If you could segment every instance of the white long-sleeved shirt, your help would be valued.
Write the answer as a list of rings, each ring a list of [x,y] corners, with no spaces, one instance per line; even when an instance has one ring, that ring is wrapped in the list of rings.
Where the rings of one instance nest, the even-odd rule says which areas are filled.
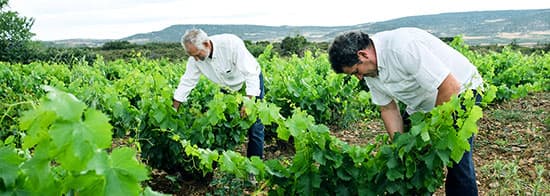
[[[207,57],[204,61],[196,61],[192,56],[188,60],[186,70],[184,74],[181,78],[178,86],[174,93],[174,100],[181,102],[186,102],[190,92],[198,83],[201,74],[205,76],[210,80],[222,86],[228,87],[236,92],[241,89],[243,84],[247,84],[245,90],[247,95],[256,96],[260,96],[260,85],[259,76],[261,69],[259,64],[251,53],[247,49],[243,41],[237,36],[230,34],[222,34],[209,37],[213,46],[212,58]]]
[[[376,105],[386,105],[394,99],[401,101],[407,105],[407,112],[410,114],[419,111],[427,112],[434,108],[439,87],[448,74],[452,74],[461,84],[460,94],[467,89],[476,89],[482,85],[482,79],[476,68],[468,59],[436,37],[425,31],[415,28],[400,28],[395,30],[382,32],[375,34],[371,36],[376,50],[377,62],[379,75],[376,77],[365,77],[366,82],[371,90],[372,100]]]

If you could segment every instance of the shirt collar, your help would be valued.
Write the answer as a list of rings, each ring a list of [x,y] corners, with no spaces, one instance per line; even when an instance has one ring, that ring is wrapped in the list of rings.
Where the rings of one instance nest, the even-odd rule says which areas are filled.
[[[211,50],[210,54],[209,54],[208,58],[212,59],[214,51],[214,45],[212,40],[210,40]]]

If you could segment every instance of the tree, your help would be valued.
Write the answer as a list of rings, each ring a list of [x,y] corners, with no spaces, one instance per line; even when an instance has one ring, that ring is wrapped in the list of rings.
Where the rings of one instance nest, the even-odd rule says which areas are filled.
[[[19,16],[18,12],[7,10],[8,4],[8,0],[0,0],[0,61],[17,62],[22,62],[27,63],[36,54],[33,50],[33,45],[31,38],[35,35],[30,30],[34,22],[34,18],[28,18],[23,16]]]
[[[304,36],[300,35],[296,35],[296,37],[286,37],[282,40],[281,45],[281,51],[282,55],[286,55],[289,56],[293,54],[297,54],[299,56],[303,56],[303,52],[305,51],[307,44],[307,40]]]
[[[245,45],[249,51],[253,56],[257,57],[264,52],[265,48],[271,43],[267,41],[260,41],[253,43],[252,41],[248,40],[244,40]]]
[[[114,40],[116,41],[112,41],[104,43],[102,47],[103,50],[119,50],[123,49],[136,48],[137,46],[137,44],[133,44],[128,41],[124,40]]]

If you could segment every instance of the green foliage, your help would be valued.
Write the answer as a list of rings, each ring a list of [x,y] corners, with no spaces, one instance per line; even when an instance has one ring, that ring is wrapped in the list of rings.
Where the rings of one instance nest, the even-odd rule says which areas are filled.
[[[136,153],[134,149],[126,148],[114,148],[110,154],[106,150],[111,147],[112,139],[111,125],[107,116],[97,110],[91,109],[72,95],[47,86],[45,90],[49,92],[41,101],[37,108],[26,112],[21,118],[20,127],[28,133],[23,138],[22,148],[17,148],[13,145],[5,144],[0,147],[1,168],[3,172],[0,178],[0,191],[5,194],[56,195],[72,194],[93,195],[138,195],[143,191],[140,182],[148,179],[148,171],[143,164],[136,159]]]
[[[259,41],[254,43],[248,40],[244,40],[245,45],[248,50],[253,56],[257,57],[262,54],[267,46],[271,44],[267,41]]]
[[[136,55],[128,60],[105,61],[100,57],[92,63],[82,60],[67,64],[36,62],[25,64],[0,63],[0,99],[2,103],[0,107],[0,139],[5,147],[0,150],[0,168],[17,168],[15,172],[1,173],[0,189],[12,192],[35,182],[42,182],[35,189],[54,196],[70,190],[82,194],[97,190],[98,176],[113,178],[120,175],[119,165],[137,166],[119,161],[130,160],[132,153],[126,150],[105,152],[112,135],[122,137],[135,146],[143,159],[150,166],[170,172],[181,172],[186,177],[200,177],[214,170],[215,165],[225,173],[241,178],[252,172],[269,187],[277,187],[272,194],[399,194],[413,192],[429,192],[442,183],[442,168],[460,158],[461,154],[469,146],[462,140],[471,132],[480,113],[479,108],[463,111],[454,110],[458,100],[433,112],[416,116],[413,132],[397,135],[390,145],[387,136],[379,136],[378,143],[364,146],[351,146],[331,136],[325,124],[348,122],[377,115],[375,106],[370,103],[370,94],[358,87],[359,80],[332,73],[325,53],[304,52],[304,57],[281,58],[271,50],[275,47],[269,44],[257,59],[263,67],[267,93],[264,101],[243,99],[240,94],[221,94],[218,86],[202,78],[186,103],[182,104],[180,111],[172,110],[172,94],[186,66],[166,60],[151,60]],[[496,92],[504,86],[514,88],[515,83],[541,87],[549,81],[536,73],[547,71],[548,55],[532,56],[517,55],[514,50],[506,54],[511,56],[498,60],[462,49],[478,65],[486,83],[484,99],[503,95]],[[244,141],[248,127],[257,117],[282,140],[294,139],[296,155],[289,160],[262,160],[245,158],[232,150]],[[36,104],[45,94],[40,85],[49,85],[72,94],[80,99],[82,104],[60,93],[45,96],[46,103]],[[514,75],[513,69],[508,69],[505,59],[513,58],[525,63],[525,68],[517,67],[519,77]],[[242,105],[246,107],[247,117],[240,117],[239,110]],[[501,82],[495,87],[496,78],[506,78],[514,83]],[[450,116],[457,116],[459,124],[451,126]],[[512,76],[500,76],[498,72],[508,72]],[[135,187],[133,183],[121,183],[126,187]],[[132,182],[143,177],[140,171]],[[111,125],[113,133],[104,131]],[[532,80],[523,76],[542,79]],[[79,166],[75,162],[87,162]],[[62,180],[66,185],[58,185]]]
[[[479,53],[469,50],[469,46],[465,45],[461,37],[456,37],[450,45],[466,56],[478,69],[484,81],[490,85],[496,86],[497,90],[496,95],[496,100],[500,101],[522,97],[526,96],[530,92],[546,91],[550,90],[550,78],[546,76],[550,75],[550,53],[544,53],[540,54],[534,53],[528,56],[518,51],[514,50],[510,47],[504,47],[500,53],[494,52],[490,52],[486,54]]]
[[[88,64],[93,64],[98,58],[96,54],[92,49],[88,48],[59,48],[49,47],[51,48],[46,48],[38,53],[36,61],[40,61],[53,62],[70,65],[74,64],[78,64],[80,62],[85,62]]]
[[[34,34],[30,30],[34,22],[33,18],[28,18],[23,16],[19,16],[17,12],[7,10],[6,8],[8,4],[8,0],[0,0],[0,20],[1,18],[0,28],[3,31],[0,31],[0,40],[13,41],[20,41],[29,40]]]
[[[396,135],[390,145],[387,136],[377,137],[378,145],[372,144],[362,147],[349,145],[330,135],[329,129],[323,125],[315,124],[313,117],[300,110],[295,110],[292,116],[287,119],[277,118],[261,119],[272,122],[276,122],[279,126],[277,131],[281,139],[285,139],[291,136],[295,138],[295,144],[296,153],[291,162],[286,165],[283,160],[271,160],[263,162],[258,159],[248,159],[232,151],[225,151],[219,154],[201,149],[185,141],[179,142],[185,147],[187,155],[206,158],[208,161],[200,161],[200,167],[204,170],[211,171],[213,162],[217,162],[221,171],[235,176],[242,179],[249,173],[255,174],[262,182],[268,183],[267,187],[278,187],[269,191],[272,195],[379,195],[390,194],[407,195],[414,194],[429,195],[442,185],[444,176],[443,168],[452,165],[460,160],[464,152],[469,150],[468,138],[477,132],[476,122],[481,118],[482,112],[480,107],[474,105],[473,94],[468,91],[460,100],[456,97],[429,113],[418,113],[413,116],[413,127],[410,132]]]
[[[30,31],[32,26],[34,22],[34,19],[21,16],[16,12],[7,10],[8,0],[2,0],[0,3],[0,61],[15,62],[29,62],[28,59],[31,59],[34,52],[33,44],[30,40],[34,34]]]
[[[364,91],[359,87],[360,83],[356,78],[348,77],[342,74],[336,74],[330,68],[326,54],[320,54],[316,59],[311,51],[306,51],[303,58],[299,58],[295,56],[288,59],[280,58],[276,56],[271,57],[268,61],[264,60],[265,56],[262,56],[258,59],[263,66],[263,72],[269,80],[266,80],[266,99],[282,108],[281,113],[285,117],[291,115],[294,108],[300,108],[313,115],[317,123],[336,125],[343,127],[360,118],[365,118],[372,117],[375,113],[376,109],[370,102],[370,94]],[[271,50],[266,50],[266,54],[270,54]]]
[[[303,36],[298,34],[294,37],[285,37],[281,42],[280,49],[281,47],[281,54],[283,55],[290,56],[293,54],[295,54],[299,56],[303,56],[304,51],[306,50],[306,45],[308,44],[307,39]]]
[[[110,41],[112,42],[108,42],[104,43],[101,49],[106,50],[122,49],[126,49],[131,48],[136,46],[136,44],[133,44],[127,41]]]
[[[243,191],[244,189],[253,187],[251,183],[246,180],[238,178],[236,176],[231,174],[227,174],[214,179],[210,184],[211,186],[215,187],[215,189],[212,195],[219,196],[239,196],[243,195]],[[206,194],[209,195],[211,194]]]

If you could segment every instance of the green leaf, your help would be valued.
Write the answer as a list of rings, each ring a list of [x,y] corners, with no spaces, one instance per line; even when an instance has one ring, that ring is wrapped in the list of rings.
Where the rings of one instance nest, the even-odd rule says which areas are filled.
[[[368,152],[366,148],[361,148],[357,146],[351,146],[348,152],[347,152],[352,159],[355,165],[358,166],[362,163],[364,162],[364,161],[368,156]]]
[[[43,142],[36,146],[34,150],[34,156],[26,161],[21,167],[23,171],[28,177],[27,183],[31,185],[33,190],[40,192],[49,191],[60,192],[62,187],[55,187],[53,183],[56,181],[53,175],[55,173],[52,171],[51,162],[52,159],[49,155],[50,147],[49,142]]]
[[[268,159],[265,163],[266,169],[265,167],[266,172],[272,176],[275,176],[281,178],[289,178],[290,174],[287,167],[283,166],[279,160],[271,159],[269,161]]]
[[[160,110],[155,110],[153,113],[153,118],[159,123],[161,122],[166,118],[167,114]]]
[[[406,178],[409,179],[417,172],[416,168],[417,164],[416,162],[417,162],[415,158],[412,157],[414,156],[407,156],[405,160],[406,170]]]
[[[493,85],[489,85],[488,89],[485,92],[482,97],[482,102],[486,104],[491,103],[496,97],[497,87]]]
[[[136,153],[134,149],[126,148],[115,148],[109,156],[105,151],[100,151],[96,152],[92,160],[88,163],[87,168],[89,170],[94,170],[97,175],[104,179],[104,190],[99,193],[109,195],[138,195],[141,187],[140,182],[148,179],[148,172],[144,165],[138,162],[136,158]],[[83,190],[96,189],[101,189],[94,183],[90,183],[90,187],[83,187]],[[93,182],[93,179],[87,179],[87,181]]]
[[[394,181],[398,179],[403,179],[404,175],[401,171],[401,168],[396,168],[392,169],[389,169],[387,173],[386,172],[386,177],[389,179],[387,180]]]
[[[325,148],[324,146],[326,142],[326,140],[329,140],[330,138],[330,130],[327,126],[320,124],[315,124],[314,121],[309,122],[312,123],[308,127],[313,137],[316,137],[315,142],[316,142],[320,143],[318,145],[322,146],[323,150]]]
[[[135,150],[130,148],[125,147],[123,148],[118,148],[114,150],[111,154],[112,167],[118,172],[129,176],[133,179],[138,181],[142,181],[148,179],[148,171],[143,164],[140,163],[136,158],[136,154]]]
[[[436,155],[433,151],[432,153],[428,154],[427,156],[421,157],[422,161],[423,159],[426,165],[429,170],[433,170],[437,168],[434,168],[434,166]]]
[[[232,173],[236,175],[236,176],[240,178],[244,178],[248,176],[247,175],[243,170],[239,169],[240,164],[244,162],[245,158],[232,151],[225,151],[223,154],[222,158],[220,160],[220,170],[226,172]]]
[[[265,175],[266,166],[263,161],[263,160],[256,156],[254,156],[250,158],[250,163],[251,163],[249,167],[247,167],[247,172],[248,170],[250,174],[251,173],[255,175],[259,175],[261,176]]]
[[[324,154],[322,150],[314,150],[313,155],[313,159],[318,163],[322,165],[325,165],[326,161],[324,158]]]
[[[395,158],[397,157],[391,156],[390,157],[389,156],[386,164],[389,169],[391,169],[396,168],[399,164],[398,160]]]
[[[474,106],[471,110],[470,114],[466,119],[458,134],[460,139],[466,139],[470,137],[473,134],[477,133],[477,122],[483,115],[482,109],[478,106]]]
[[[202,172],[208,172],[213,170],[213,162],[218,160],[219,155],[217,151],[212,151],[208,149],[200,149],[202,150],[199,157],[200,157],[200,161],[201,167],[205,167],[207,170]]]
[[[108,118],[103,114],[96,110],[90,109],[85,114],[85,121],[69,122],[63,121],[54,123],[50,129],[50,133],[52,140],[55,144],[60,154],[58,160],[66,169],[77,171],[83,169],[88,161],[92,158],[94,150],[98,149],[102,149],[110,147],[112,140],[111,126],[108,122]]]
[[[95,172],[88,172],[81,175],[72,176],[72,175],[65,179],[68,190],[72,190],[79,195],[98,195],[105,192],[105,182],[106,180],[104,176],[97,175]]]
[[[421,132],[421,137],[424,142],[426,142],[430,140],[430,136],[428,131],[427,129],[423,129]]]
[[[55,112],[51,111],[44,111],[40,108],[35,110],[26,111],[20,119],[20,128],[23,130],[27,130],[27,134],[23,138],[23,143],[22,145],[23,149],[27,149],[31,148],[40,142],[44,140],[49,140],[49,136],[47,132],[49,127],[57,118]]]
[[[311,191],[320,188],[321,180],[320,175],[317,173],[311,173],[311,172],[301,176],[297,179],[298,183],[297,181],[298,192],[302,193],[302,195],[314,195],[314,192]]]
[[[305,173],[310,172],[310,167],[312,166],[312,162],[310,158],[310,156],[305,156],[311,152],[307,149],[302,149],[298,151],[297,151],[295,157],[294,155],[293,163],[291,166],[290,170],[293,171],[295,176],[300,176],[304,174]]]
[[[54,149],[54,153],[59,153],[57,157],[58,162],[65,168],[71,171],[79,171],[83,169],[88,161],[92,158],[95,148],[89,141],[87,130],[82,122],[78,123],[66,122],[57,122],[51,126],[50,133],[52,140],[55,145]]]
[[[42,105],[46,110],[54,111],[58,117],[65,120],[74,121],[79,121],[81,116],[83,112],[86,107],[86,105],[77,99],[74,95],[60,91],[52,87],[46,86],[43,88],[50,93],[46,94],[48,100],[43,102]]]
[[[465,152],[470,150],[470,146],[468,140],[461,140],[463,139],[456,141],[456,145],[452,152],[451,153],[451,157],[454,161],[458,163],[462,158],[462,157]]]
[[[13,143],[14,142],[14,138],[16,138],[12,135],[11,135],[7,137],[4,141],[3,143],[0,139],[0,145],[8,145]]]
[[[436,150],[436,153],[445,166],[447,166],[448,165],[450,160],[449,153],[448,151],[444,150]]]
[[[99,111],[92,109],[88,109],[85,114],[85,120],[83,124],[87,129],[87,131],[83,133],[84,137],[88,137],[89,141],[93,144],[102,149],[111,147],[112,141],[112,127],[109,123],[109,118],[104,114]]]
[[[410,132],[413,136],[415,136],[419,135],[421,131],[425,128],[426,123],[423,120],[422,122],[411,127]]]
[[[127,173],[126,171],[113,169],[106,173],[105,178],[106,176],[106,181],[105,192],[102,194],[115,196],[122,195],[138,195],[141,187],[139,182],[132,176]]]
[[[0,172],[0,177],[4,182],[6,186],[13,186],[15,183],[15,181],[19,174],[19,165],[25,160],[19,156],[16,151],[15,148],[7,146],[2,146],[4,147],[0,147]]]
[[[307,117],[305,113],[300,112],[296,112],[292,117],[285,122],[285,124],[288,128],[292,136],[297,136],[302,133],[306,131],[309,125],[312,124],[312,119]]]
[[[286,126],[278,126],[276,131],[277,133],[278,138],[284,140],[284,141],[288,141],[290,137],[290,132]]]
[[[280,109],[277,105],[273,104],[261,103],[258,110],[259,112],[259,117],[265,125],[271,125],[272,122],[276,122],[280,119],[281,119],[280,113]]]

